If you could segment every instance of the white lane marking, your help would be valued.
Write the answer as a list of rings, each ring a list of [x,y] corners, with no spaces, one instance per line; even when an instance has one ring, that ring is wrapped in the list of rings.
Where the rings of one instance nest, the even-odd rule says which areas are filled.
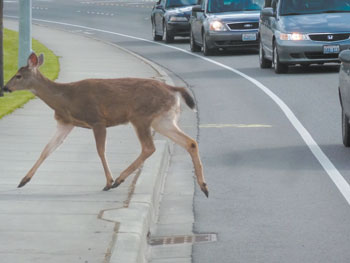
[[[297,118],[290,108],[280,98],[264,85],[255,79],[235,69],[216,61],[177,47],[137,37],[105,30],[61,22],[38,19],[32,19],[35,21],[56,24],[80,28],[115,35],[159,45],[176,50],[206,61],[232,72],[244,78],[252,83],[256,86],[268,96],[277,104],[300,135],[306,144],[324,169],[343,196],[350,206],[350,186],[348,183],[314,140],[311,135]],[[3,16],[5,17],[18,19],[18,17],[10,16]]]

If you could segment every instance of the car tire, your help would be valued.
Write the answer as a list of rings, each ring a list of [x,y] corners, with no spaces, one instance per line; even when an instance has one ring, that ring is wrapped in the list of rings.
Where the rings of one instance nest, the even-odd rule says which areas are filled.
[[[350,147],[350,128],[349,119],[346,115],[343,109],[342,110],[342,135],[343,143],[345,147]]]
[[[273,61],[275,73],[279,74],[283,73],[287,73],[288,71],[288,65],[284,64],[279,61],[279,56],[276,43],[275,45],[274,43],[273,50]]]
[[[201,51],[201,47],[195,43],[195,40],[191,29],[190,36],[190,50],[193,52],[199,52]]]
[[[272,66],[272,61],[269,60],[265,58],[265,55],[261,41],[259,43],[259,60],[260,68],[271,68]]]
[[[174,36],[172,36],[169,32],[167,28],[166,22],[163,22],[163,40],[167,43],[172,43],[174,40]]]
[[[208,47],[206,37],[204,33],[202,37],[203,43],[203,52],[204,56],[209,56],[213,55],[214,51],[214,49]]]
[[[154,41],[160,41],[162,40],[162,36],[161,35],[157,35],[156,32],[154,23],[152,20],[152,37]]]

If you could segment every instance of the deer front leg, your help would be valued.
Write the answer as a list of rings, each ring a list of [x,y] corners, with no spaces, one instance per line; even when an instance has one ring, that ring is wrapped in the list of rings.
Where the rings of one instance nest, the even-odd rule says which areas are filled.
[[[64,123],[59,121],[57,121],[57,129],[54,135],[47,145],[46,145],[39,158],[37,161],[24,178],[23,178],[18,186],[19,188],[22,187],[31,180],[35,173],[39,167],[49,155],[53,152],[62,144],[64,140],[74,127],[73,125]]]
[[[101,125],[99,125],[94,127],[93,126],[93,130],[95,138],[97,150],[99,156],[102,162],[106,178],[106,186],[102,189],[105,191],[109,191],[107,190],[111,189],[113,183],[113,179],[111,175],[111,172],[108,165],[105,154],[106,138],[106,127]]]
[[[150,127],[147,125],[142,126],[138,126],[134,125],[137,134],[141,144],[142,150],[142,151],[138,158],[126,169],[125,169],[115,181],[112,187],[113,188],[115,188],[125,181],[126,178],[138,168],[143,164],[143,162],[155,152],[155,147],[154,145]]]

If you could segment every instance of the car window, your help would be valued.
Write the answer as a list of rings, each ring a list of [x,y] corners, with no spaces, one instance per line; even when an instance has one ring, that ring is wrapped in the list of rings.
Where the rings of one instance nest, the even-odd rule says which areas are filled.
[[[166,8],[177,7],[187,6],[196,5],[198,2],[198,0],[168,0],[166,6]]]
[[[350,12],[350,0],[326,0],[328,1],[322,0],[285,0],[282,1],[280,13],[282,15],[297,15],[317,13],[325,13]]]
[[[209,0],[208,3],[208,12],[211,13],[231,12],[234,11],[248,11],[261,10],[264,4],[264,0]]]

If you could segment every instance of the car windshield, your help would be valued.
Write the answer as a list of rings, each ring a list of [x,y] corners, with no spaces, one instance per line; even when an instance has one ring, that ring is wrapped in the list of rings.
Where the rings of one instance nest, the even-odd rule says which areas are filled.
[[[208,12],[211,13],[231,12],[236,11],[252,11],[261,10],[264,4],[264,0],[209,0],[208,3]]]
[[[284,0],[281,4],[280,15],[299,15],[306,14],[327,13],[331,13],[350,12],[350,0]]]
[[[168,0],[166,4],[166,8],[179,7],[195,5],[198,3],[198,0]]]

